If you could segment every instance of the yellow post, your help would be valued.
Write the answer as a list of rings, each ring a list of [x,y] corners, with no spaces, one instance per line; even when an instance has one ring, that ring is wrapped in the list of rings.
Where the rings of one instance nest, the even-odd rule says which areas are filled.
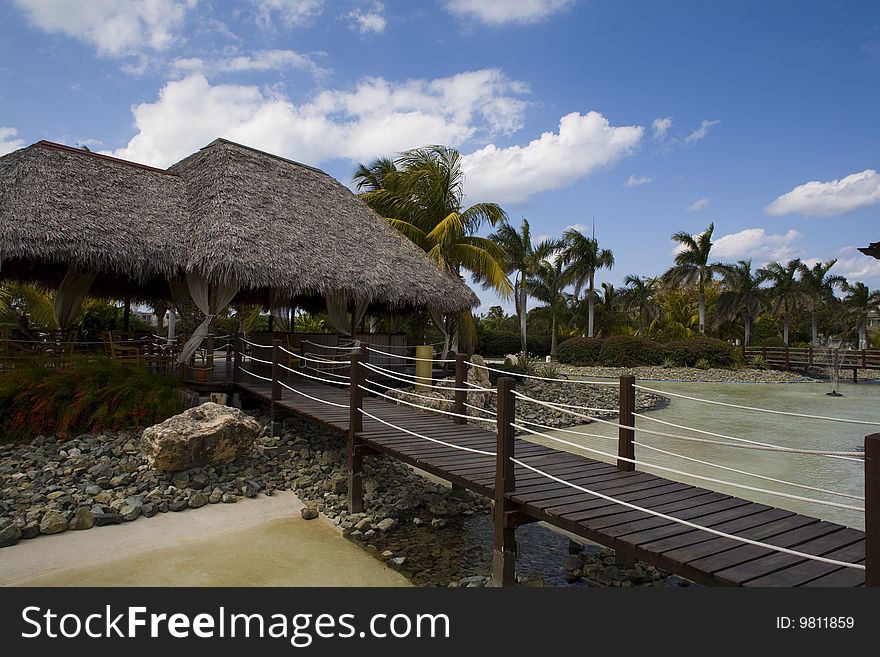
[[[433,348],[429,345],[415,346],[415,357],[419,359],[415,361],[415,371],[416,381],[415,390],[420,391],[430,391],[432,386],[432,375],[433,365],[432,361],[433,355]]]

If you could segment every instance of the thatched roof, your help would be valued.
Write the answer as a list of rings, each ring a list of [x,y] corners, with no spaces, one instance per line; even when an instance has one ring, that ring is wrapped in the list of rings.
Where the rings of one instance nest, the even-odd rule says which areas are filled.
[[[873,242],[867,247],[857,249],[864,254],[875,258],[880,259],[880,242]]]
[[[472,307],[478,299],[463,282],[447,273],[337,181],[320,170],[220,139],[164,171],[43,141],[0,158],[0,275],[29,279],[58,280],[68,266],[101,274],[95,285],[117,283],[166,295],[164,281],[193,270],[215,281],[234,280],[242,286],[242,296],[267,303],[270,289],[289,290],[294,298],[310,306],[328,291],[342,292],[390,308],[431,306],[450,311]]]

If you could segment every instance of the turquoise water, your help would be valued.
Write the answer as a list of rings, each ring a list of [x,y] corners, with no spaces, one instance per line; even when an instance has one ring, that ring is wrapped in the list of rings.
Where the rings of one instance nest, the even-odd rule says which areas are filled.
[[[754,384],[642,382],[646,386],[659,390],[724,402],[777,410],[877,422],[877,426],[858,425],[768,414],[716,406],[672,397],[668,406],[645,414],[676,424],[781,446],[811,450],[862,451],[865,435],[880,431],[880,385],[871,383],[841,383],[839,389],[843,397],[826,396],[831,387],[828,383]],[[651,451],[649,446],[751,473],[863,497],[864,491],[864,468],[862,460],[854,461],[810,455],[739,449],[636,433],[636,459],[645,461],[636,468],[668,478],[862,529],[864,525],[864,513],[699,480],[688,476],[650,469],[647,463],[673,468],[689,473],[775,491],[862,507],[863,501],[794,487],[724,470]],[[592,448],[616,454],[617,428],[594,423],[574,430],[614,439],[574,435],[560,431],[546,433]],[[680,430],[638,418],[635,426],[674,434],[717,440],[723,439]],[[553,443],[554,447],[579,452],[608,462],[612,459]],[[537,443],[547,441],[532,437]]]

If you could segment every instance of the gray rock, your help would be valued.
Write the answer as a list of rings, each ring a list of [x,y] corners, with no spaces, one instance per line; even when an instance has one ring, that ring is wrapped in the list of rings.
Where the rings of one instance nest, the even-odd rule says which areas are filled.
[[[390,518],[385,518],[377,524],[377,529],[383,533],[388,531],[396,525],[397,523],[396,519]]]
[[[73,530],[85,530],[90,529],[96,525],[96,516],[90,509],[82,507],[77,509],[72,520],[68,524],[68,529]]]
[[[102,515],[96,515],[96,525],[100,527],[115,524],[120,524],[123,522],[123,518],[120,514],[116,513],[105,513]]]
[[[254,419],[238,409],[208,402],[144,430],[141,441],[143,452],[148,464],[158,470],[169,471],[178,471],[209,464],[229,464],[242,455],[249,453],[260,434],[261,428]]]
[[[434,518],[431,522],[431,526],[436,529],[440,529],[446,526],[447,522],[444,518]]]
[[[388,560],[393,566],[397,567],[401,567],[407,561],[406,557],[394,557]]]
[[[53,511],[48,511],[42,518],[40,522],[40,532],[43,534],[53,534],[62,532],[66,530],[68,525],[66,518],[57,512]]]
[[[221,500],[224,503],[234,503],[238,501],[238,496],[228,493],[223,493]]]
[[[22,537],[22,531],[16,524],[12,524],[0,530],[0,547],[7,547],[16,544]]]
[[[209,503],[208,497],[204,493],[198,492],[191,496],[188,502],[188,506],[191,508],[199,508]]]
[[[318,518],[318,511],[314,508],[306,506],[302,508],[300,513],[302,518],[305,520],[312,520]]]
[[[21,538],[25,539],[29,539],[34,538],[39,535],[40,532],[38,523],[29,523],[21,528]]]
[[[188,508],[188,503],[186,499],[175,499],[168,504],[168,509],[172,512],[178,512]]]

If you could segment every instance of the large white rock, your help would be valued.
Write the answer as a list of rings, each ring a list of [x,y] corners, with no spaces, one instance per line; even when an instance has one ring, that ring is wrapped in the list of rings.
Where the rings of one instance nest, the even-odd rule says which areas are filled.
[[[485,361],[480,355],[473,355],[470,360],[475,365],[468,370],[467,375],[467,382],[485,389],[492,388],[489,376],[489,371],[483,367],[477,366],[485,366]],[[491,393],[481,392],[475,388],[468,392],[468,402],[473,405],[481,407],[485,407],[490,398]]]
[[[145,429],[141,440],[143,453],[149,464],[156,469],[164,471],[178,471],[210,464],[227,464],[250,451],[261,430],[259,422],[239,409],[208,402],[172,417],[161,423]]]

